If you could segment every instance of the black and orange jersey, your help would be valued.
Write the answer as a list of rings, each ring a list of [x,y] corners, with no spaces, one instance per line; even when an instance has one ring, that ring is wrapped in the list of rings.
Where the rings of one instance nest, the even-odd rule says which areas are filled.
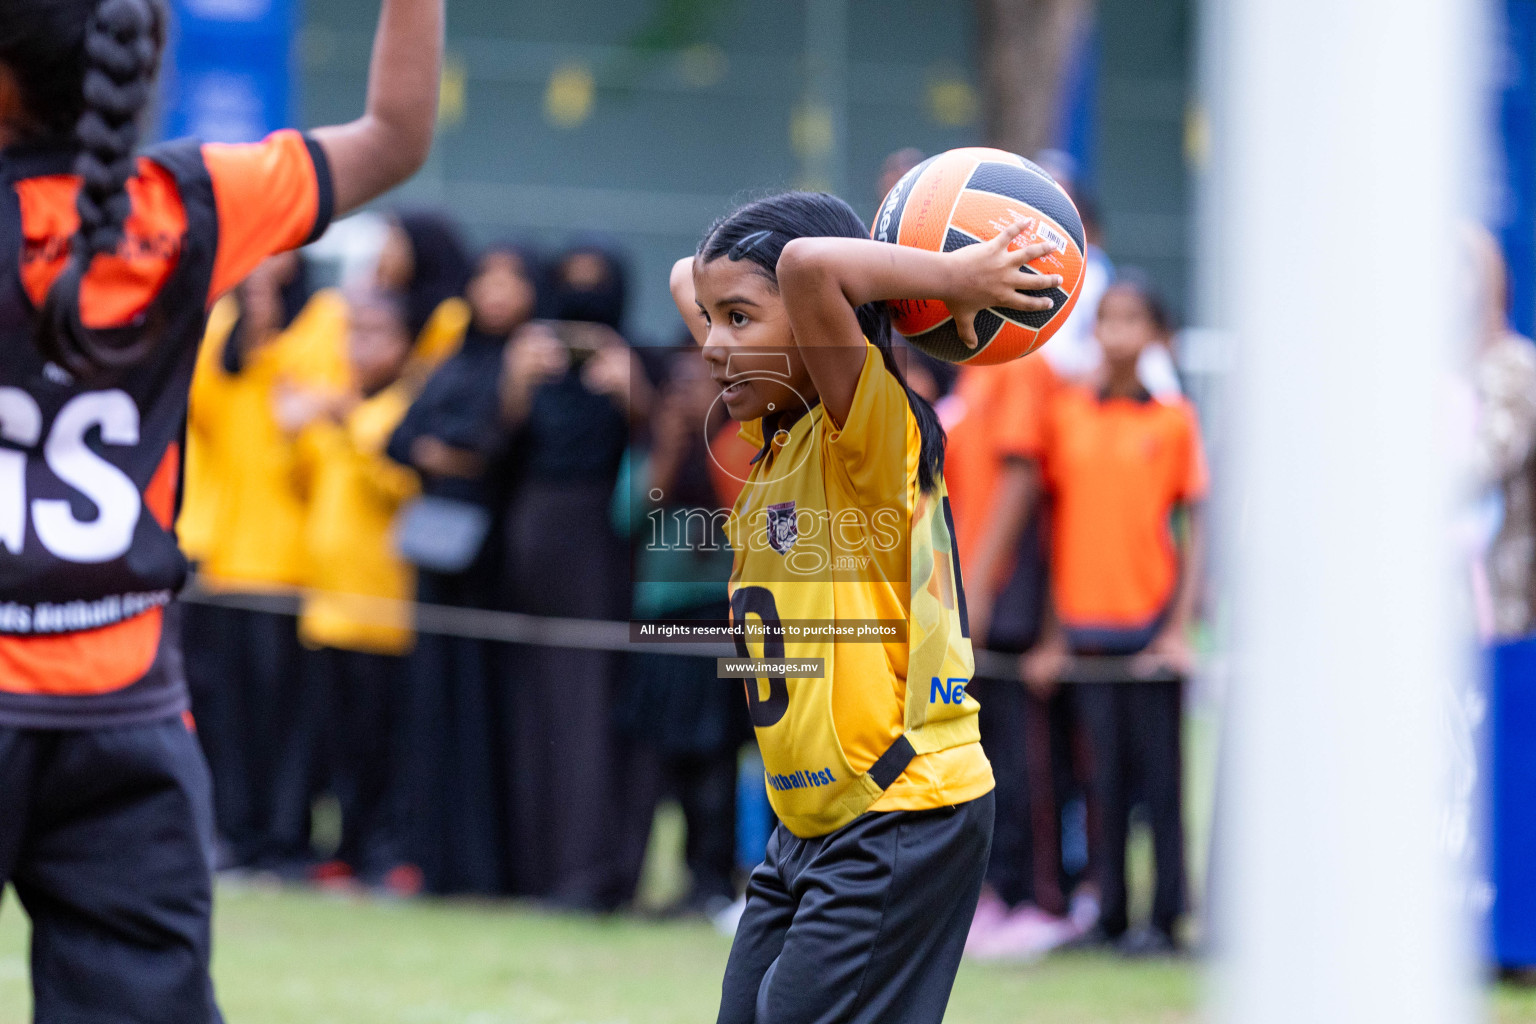
[[[1047,484],[1053,495],[1051,578],[1057,616],[1077,644],[1107,651],[1136,647],[1148,640],[1177,586],[1178,566],[1170,518],[1176,506],[1201,500],[1206,493],[1208,476],[1194,408],[1182,399],[1165,402],[1143,393],[1133,398],[1104,396],[1075,385],[1061,389],[1051,403],[1041,451]]]
[[[71,151],[13,146],[0,153],[0,496],[0,724],[40,727],[79,727],[140,721],[181,712],[187,703],[177,655],[166,639],[165,613],[187,570],[173,530],[189,388],[209,307],[269,255],[304,244],[325,229],[333,209],[329,169],[318,145],[297,132],[279,132],[260,143],[244,145],[167,144],[143,155],[128,186],[132,209],[119,250],[94,262],[81,287],[81,319],[98,330],[137,325],[158,334],[158,343],[142,362],[80,380],[42,358],[32,340],[36,310],[65,264],[78,222]]]

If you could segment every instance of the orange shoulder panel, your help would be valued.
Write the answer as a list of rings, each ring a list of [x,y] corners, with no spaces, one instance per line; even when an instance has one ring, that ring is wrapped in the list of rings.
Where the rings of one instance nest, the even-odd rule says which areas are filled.
[[[97,256],[81,288],[81,316],[88,327],[101,328],[125,325],[143,312],[176,267],[187,221],[174,180],[164,168],[141,157],[137,175],[127,183],[133,209],[125,226],[126,241],[116,254]],[[71,174],[25,179],[15,184],[20,207],[23,238],[20,279],[34,305],[40,306],[68,258],[71,240],[79,225],[76,201],[80,180]]]
[[[268,256],[304,245],[316,226],[322,207],[319,175],[304,136],[295,130],[278,131],[257,144],[204,144],[202,154],[212,182],[220,230],[219,243],[209,295],[210,303],[238,284]]]
[[[1045,421],[1051,396],[1056,384],[1056,378],[1047,361],[1037,352],[992,370],[1000,375],[992,426],[997,432],[997,449],[1001,455],[1033,458],[1040,454],[1044,443]]]

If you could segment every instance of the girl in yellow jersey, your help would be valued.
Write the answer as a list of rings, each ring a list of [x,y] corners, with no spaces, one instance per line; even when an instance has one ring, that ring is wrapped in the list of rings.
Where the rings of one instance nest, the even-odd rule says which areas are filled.
[[[807,663],[795,667],[745,666],[747,699],[767,770],[768,796],[780,820],[763,863],[754,871],[723,985],[720,1024],[799,1024],[803,1022],[938,1022],[942,1019],[980,887],[992,831],[992,771],[977,739],[977,702],[966,693],[973,662],[942,469],[944,435],[930,406],[907,387],[892,347],[885,301],[942,298],[967,332],[977,311],[999,304],[1032,311],[1049,303],[1023,291],[1054,288],[1055,278],[1020,273],[1045,247],[1006,251],[1022,223],[1000,233],[997,240],[943,255],[869,241],[859,217],[841,200],[822,194],[788,193],[749,204],[712,226],[696,254],[673,269],[672,291],[721,389],[721,401],[759,451],[731,518],[731,607],[741,656]]]

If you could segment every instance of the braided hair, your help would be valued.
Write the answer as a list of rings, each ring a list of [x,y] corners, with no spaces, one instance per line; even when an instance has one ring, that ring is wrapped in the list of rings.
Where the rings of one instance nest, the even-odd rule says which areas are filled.
[[[858,215],[845,201],[826,193],[786,192],[751,202],[715,222],[706,233],[696,257],[707,264],[721,257],[750,262],[777,287],[777,262],[789,240],[799,237],[869,238],[869,232]],[[862,332],[880,352],[884,365],[903,388],[920,434],[920,450],[918,464],[919,485],[924,492],[932,491],[943,470],[946,435],[933,407],[909,386],[896,354],[889,312],[884,302],[864,304],[854,309]]]
[[[71,243],[69,261],[50,289],[37,320],[35,341],[41,353],[80,377],[140,361],[153,345],[156,332],[151,329],[99,332],[83,325],[80,309],[80,286],[95,257],[118,250],[132,205],[125,186],[134,173],[140,116],[149,104],[164,42],[167,19],[160,0],[7,0],[5,16],[0,21],[0,61],[15,78],[24,109],[23,121],[11,127],[21,136],[47,144],[66,144],[76,151],[74,171],[82,180],[76,203],[80,225]]]

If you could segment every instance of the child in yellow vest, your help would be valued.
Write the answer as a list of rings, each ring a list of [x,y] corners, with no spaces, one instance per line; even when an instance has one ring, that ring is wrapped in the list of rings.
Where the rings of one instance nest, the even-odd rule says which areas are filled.
[[[288,595],[305,582],[304,503],[292,440],[279,421],[277,397],[285,387],[338,391],[346,385],[345,303],[338,291],[310,291],[302,258],[291,251],[263,261],[232,294],[222,299],[212,312],[192,380],[186,430],[186,475],[178,528],[183,551],[197,563],[202,587],[221,594]],[[190,605],[183,626],[188,681],[200,738],[212,771],[223,867],[250,867],[290,874],[300,871],[309,849],[310,737],[324,710],[314,702],[292,614],[249,607]]]
[[[413,351],[402,302],[380,292],[349,296],[348,352],[352,390],[338,402],[325,395],[288,394],[285,404],[294,418],[296,459],[307,497],[305,536],[308,573],[298,635],[307,647],[316,648],[324,683],[330,691],[330,721],[335,761],[333,783],[342,811],[342,834],[336,866],[367,884],[414,889],[400,846],[397,739],[404,684],[404,658],[413,644],[409,601],[415,588],[412,570],[394,552],[390,531],[401,505],[420,490],[415,472],[388,459],[383,450],[417,390],[403,377]]]
[[[729,591],[740,656],[813,663],[804,667],[740,666],[779,824],[752,879],[723,984],[720,1024],[825,1020],[940,1022],[981,886],[992,829],[992,771],[978,741],[977,702],[966,693],[974,663],[943,475],[943,432],[930,406],[907,387],[893,351],[885,301],[920,297],[945,299],[964,333],[979,310],[998,304],[1033,310],[1049,303],[1017,289],[1048,289],[1057,279],[1019,272],[1047,247],[1006,251],[1022,222],[990,241],[944,255],[868,241],[868,231],[847,203],[823,194],[788,193],[749,204],[712,226],[696,254],[673,269],[673,293],[721,389],[720,400],[759,451],[728,526],[735,555]]]
[[[219,308],[211,320],[192,386],[188,419],[189,477],[179,522],[183,544],[193,545],[188,554],[199,559],[200,582],[210,590],[247,592],[288,592],[303,583],[305,503],[295,477],[294,451],[278,417],[275,396],[284,386],[341,392],[346,380],[344,340],[347,306],[338,292],[328,289],[306,296],[300,256],[290,253],[268,260],[240,287],[235,303]]]

